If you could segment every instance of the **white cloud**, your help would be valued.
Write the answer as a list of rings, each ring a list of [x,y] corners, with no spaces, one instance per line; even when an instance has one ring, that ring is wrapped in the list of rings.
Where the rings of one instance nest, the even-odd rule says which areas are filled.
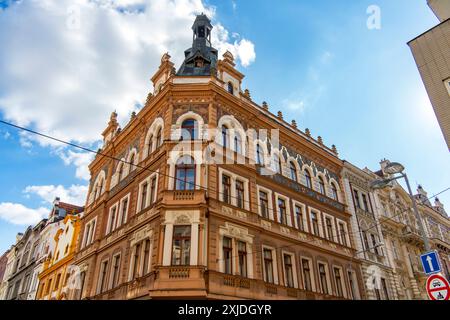
[[[21,204],[6,202],[0,204],[0,218],[10,223],[18,225],[33,225],[40,221],[40,220],[48,215],[49,209],[42,207],[35,209],[28,208]]]
[[[88,166],[94,158],[94,154],[86,152],[75,152],[71,150],[59,150],[57,153],[61,158],[64,161],[65,165],[74,165],[76,168],[76,177],[80,179],[86,180],[90,180],[90,174]]]
[[[216,31],[212,36],[212,40],[213,44],[219,51],[220,56],[228,50],[234,55],[235,59],[239,60],[242,66],[247,67],[255,61],[256,57],[255,48],[253,43],[245,38],[238,40],[237,39],[232,43],[229,42],[230,40],[229,32],[220,24],[215,25]],[[235,33],[232,33],[232,38],[239,38],[239,34]]]
[[[42,204],[52,204],[55,198],[59,197],[61,201],[72,204],[82,206],[85,204],[88,190],[88,186],[78,185],[72,185],[68,188],[66,188],[61,185],[56,186],[54,185],[44,185],[42,186],[29,186],[25,188],[24,193],[29,195],[34,194],[38,196],[42,199]]]
[[[92,143],[101,138],[100,134],[106,125],[111,111],[117,110],[121,123],[128,121],[129,115],[137,103],[143,103],[152,86],[149,79],[158,68],[162,53],[169,51],[177,67],[181,64],[184,50],[192,44],[191,27],[197,13],[203,12],[214,18],[214,8],[205,6],[201,0],[35,0],[14,3],[0,14],[0,75],[0,110],[5,118],[21,125],[33,126],[38,130],[62,139],[84,143]],[[255,59],[254,44],[245,38],[230,43],[227,30],[216,22],[214,43],[220,51],[230,50],[244,67],[249,66]],[[40,138],[31,138],[23,136],[20,143],[28,147],[31,141],[37,141],[42,145],[56,146],[54,142]],[[64,160],[76,165],[82,161],[77,157],[69,154],[70,160]],[[82,169],[77,175],[84,176]]]
[[[282,103],[284,104],[282,105],[292,111],[304,112],[303,111],[305,107],[305,103],[304,100],[294,99],[284,99]]]

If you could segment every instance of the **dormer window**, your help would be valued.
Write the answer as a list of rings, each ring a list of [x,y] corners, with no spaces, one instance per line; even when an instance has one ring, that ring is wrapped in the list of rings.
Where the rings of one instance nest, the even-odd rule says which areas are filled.
[[[202,68],[204,65],[204,60],[201,58],[197,58],[195,61],[195,67],[200,68]]]
[[[227,86],[227,90],[230,94],[234,94],[234,88],[232,83],[230,82],[228,82]]]

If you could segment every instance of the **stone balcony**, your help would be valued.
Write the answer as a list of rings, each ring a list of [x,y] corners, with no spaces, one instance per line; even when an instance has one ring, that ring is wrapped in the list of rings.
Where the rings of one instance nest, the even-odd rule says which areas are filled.
[[[325,296],[317,293],[295,288],[291,288],[279,285],[267,283],[261,280],[244,278],[236,275],[230,275],[221,273],[214,271],[207,271],[208,287],[208,297],[215,298],[225,298],[232,296],[238,299],[276,300],[331,300],[344,299],[328,295]]]
[[[194,206],[204,204],[206,204],[206,192],[203,190],[168,190],[163,192],[162,204],[166,206],[174,205],[179,206],[179,205]]]

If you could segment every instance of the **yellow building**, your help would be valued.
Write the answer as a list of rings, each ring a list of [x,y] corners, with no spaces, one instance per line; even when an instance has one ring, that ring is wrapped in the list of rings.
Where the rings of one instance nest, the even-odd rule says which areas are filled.
[[[71,274],[71,266],[76,250],[80,227],[80,213],[83,208],[71,206],[61,203],[59,204],[66,207],[67,212],[73,212],[67,214],[58,223],[58,229],[55,235],[54,240],[53,252],[47,258],[44,263],[42,271],[39,275],[39,289],[36,300],[57,300],[66,299],[68,295],[68,281]]]

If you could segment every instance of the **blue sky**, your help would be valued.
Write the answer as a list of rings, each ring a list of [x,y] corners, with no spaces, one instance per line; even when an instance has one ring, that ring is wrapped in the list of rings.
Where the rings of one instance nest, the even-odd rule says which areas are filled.
[[[273,113],[282,110],[286,120],[296,119],[299,128],[309,128],[314,136],[321,135],[327,145],[336,144],[341,157],[359,166],[377,170],[382,157],[404,163],[414,188],[420,182],[431,195],[450,187],[450,157],[409,48],[407,42],[438,23],[424,0],[346,1],[243,1],[181,0],[158,6],[149,5],[147,1],[136,0],[140,11],[157,12],[153,19],[146,19],[145,15],[131,12],[126,15],[119,2],[114,12],[101,0],[81,5],[82,28],[77,32],[56,27],[74,3],[84,2],[67,0],[62,8],[60,3],[42,9],[36,1],[6,5],[7,1],[0,1],[0,40],[4,45],[0,54],[0,117],[94,148],[112,109],[117,110],[123,123],[151,89],[149,79],[156,70],[162,52],[169,51],[178,68],[184,50],[190,45],[191,14],[200,10],[211,14],[219,36],[216,42],[220,48],[231,49],[240,62],[239,68],[246,76],[244,84],[256,102],[267,101]],[[63,201],[82,201],[87,183],[86,166],[90,156],[20,134],[0,124],[0,252],[6,250],[14,240],[15,233],[25,230],[26,224],[49,208],[55,195],[60,195]],[[381,30],[369,30],[366,26],[368,5],[377,4],[381,10]],[[450,191],[439,197],[450,211]],[[2,204],[4,209],[16,210],[8,215],[1,211]],[[181,10],[175,15],[168,15],[172,10]]]

